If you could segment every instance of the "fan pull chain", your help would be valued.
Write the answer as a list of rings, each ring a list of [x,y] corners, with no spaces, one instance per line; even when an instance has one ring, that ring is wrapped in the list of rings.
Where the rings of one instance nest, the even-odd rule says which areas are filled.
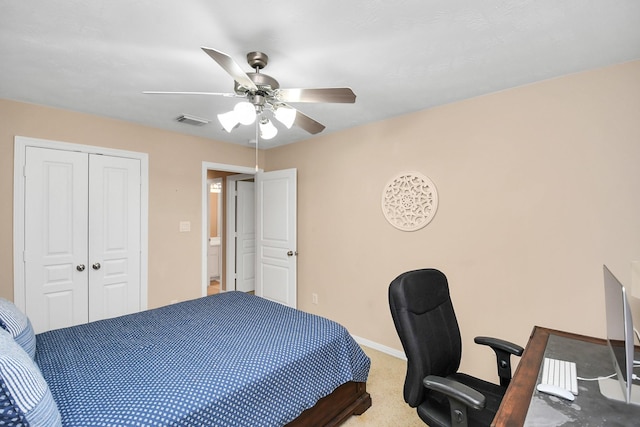
[[[256,124],[255,129],[256,127],[256,136],[255,140],[256,144],[255,151],[255,168],[256,174],[259,170],[258,160],[258,156],[259,142],[258,144],[259,138],[259,121],[257,117],[255,122]]]

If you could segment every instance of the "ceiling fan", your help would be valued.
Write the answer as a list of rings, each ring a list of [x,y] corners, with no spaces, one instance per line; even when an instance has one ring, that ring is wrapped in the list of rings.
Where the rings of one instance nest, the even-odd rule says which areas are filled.
[[[245,73],[242,69],[228,54],[202,46],[202,50],[221,66],[234,80],[234,93],[192,92],[177,92],[145,91],[146,94],[210,95],[244,98],[233,110],[218,115],[218,119],[224,128],[229,133],[241,124],[249,125],[257,119],[260,132],[260,136],[265,139],[273,138],[277,132],[277,128],[272,124],[265,112],[270,110],[274,117],[289,129],[294,125],[312,134],[320,133],[325,129],[324,125],[311,118],[289,105],[289,103],[354,103],[356,96],[351,88],[313,88],[281,89],[277,80],[270,76],[259,72],[268,64],[268,56],[264,53],[255,51],[247,54],[247,61],[254,72]]]

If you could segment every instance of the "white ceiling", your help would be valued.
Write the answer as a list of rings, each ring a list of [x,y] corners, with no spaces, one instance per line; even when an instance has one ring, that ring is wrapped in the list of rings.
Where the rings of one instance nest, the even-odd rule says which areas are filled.
[[[147,0],[0,0],[0,97],[110,117],[189,134],[246,145],[256,135],[253,126],[242,126],[228,135],[217,122],[216,114],[229,111],[238,100],[226,97],[141,94],[144,90],[233,92],[233,79],[199,47],[207,46],[229,54],[247,73],[246,53],[257,50],[269,54],[269,64],[262,72],[276,78],[283,88],[350,86],[357,95],[356,104],[294,104],[301,111],[327,126],[323,134],[549,78],[640,58],[640,0],[430,0],[325,0],[321,1],[265,0],[197,0],[185,1]],[[265,148],[311,138],[309,134],[295,127],[290,130],[282,128],[274,140],[259,143]],[[182,113],[212,120],[207,126],[196,127],[175,121]]]

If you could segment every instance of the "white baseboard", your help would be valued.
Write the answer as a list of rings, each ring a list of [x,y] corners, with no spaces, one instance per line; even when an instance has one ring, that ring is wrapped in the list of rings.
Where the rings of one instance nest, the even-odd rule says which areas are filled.
[[[392,356],[403,360],[407,360],[406,356],[403,351],[400,351],[392,348],[369,340],[364,338],[352,335],[355,341],[359,344],[373,349]]]

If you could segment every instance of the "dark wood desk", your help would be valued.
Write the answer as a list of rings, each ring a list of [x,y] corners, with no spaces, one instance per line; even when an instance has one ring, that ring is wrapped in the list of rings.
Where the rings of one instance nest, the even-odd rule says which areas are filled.
[[[606,345],[606,340],[535,326],[533,330],[528,343],[518,365],[515,373],[494,420],[491,425],[498,427],[520,427],[524,425],[531,400],[534,392],[542,362],[550,335],[554,335],[600,345]]]

